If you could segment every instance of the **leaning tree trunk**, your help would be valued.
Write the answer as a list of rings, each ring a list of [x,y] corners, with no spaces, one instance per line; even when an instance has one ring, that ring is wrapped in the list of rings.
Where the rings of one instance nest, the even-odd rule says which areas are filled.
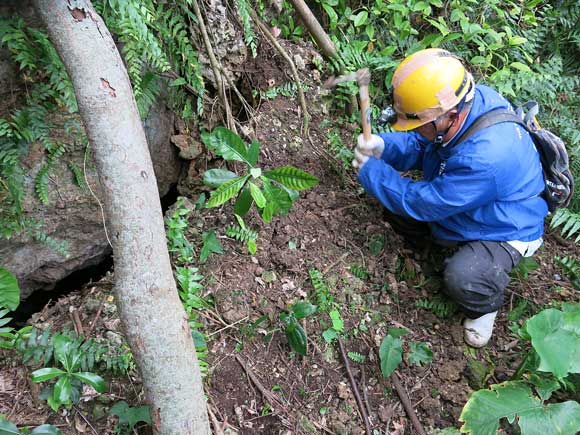
[[[144,132],[126,71],[110,33],[88,0],[35,0],[36,6],[63,61],[74,85],[79,107],[96,161],[97,168],[104,192],[104,200],[114,252],[117,302],[128,340],[142,375],[155,433],[166,435],[205,435],[210,433],[200,373],[186,315],[178,297],[169,259],[157,186]]]

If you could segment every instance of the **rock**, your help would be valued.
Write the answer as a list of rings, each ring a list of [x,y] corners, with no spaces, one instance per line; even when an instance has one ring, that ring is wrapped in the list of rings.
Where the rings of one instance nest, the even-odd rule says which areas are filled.
[[[264,271],[261,276],[262,280],[266,283],[271,283],[275,281],[276,281],[277,277],[274,271]]]
[[[173,133],[174,123],[174,116],[161,99],[159,102],[152,107],[146,119],[143,123],[152,160],[160,196],[164,196],[169,190],[171,186],[177,183],[182,164],[178,157],[177,152],[171,144],[171,137]]]
[[[347,385],[343,382],[339,382],[337,386],[337,393],[338,397],[345,400],[349,398],[351,393],[350,390]]]
[[[231,82],[235,83],[243,71],[242,65],[246,62],[248,55],[248,51],[244,42],[243,31],[237,24],[231,20],[232,15],[228,13],[226,0],[213,0],[206,3],[204,10],[206,27],[211,31],[213,51],[215,56]],[[210,81],[215,90],[217,87],[212,68],[209,60],[206,47],[202,38],[201,32],[196,32],[193,36],[193,42],[197,50],[201,67],[201,75],[206,79]],[[224,80],[224,86],[229,87],[228,80]]]
[[[179,148],[179,157],[188,160],[192,160],[199,156],[202,152],[202,146],[199,142],[195,141],[191,135],[180,134],[178,135],[171,136],[171,142]]]
[[[85,149],[81,147],[70,145],[71,151],[56,161],[54,169],[50,172],[51,180],[49,184],[49,205],[40,204],[34,188],[34,178],[45,162],[45,154],[40,147],[33,144],[24,158],[27,169],[24,188],[25,192],[23,207],[26,217],[42,224],[41,231],[50,238],[67,243],[68,256],[64,257],[47,246],[27,238],[25,234],[6,240],[0,239],[0,256],[3,266],[16,275],[21,289],[21,298],[25,299],[36,290],[51,290],[57,282],[74,272],[100,263],[112,253],[104,231],[101,210],[97,202],[88,189],[76,185],[67,165],[71,163],[83,169]],[[145,129],[156,175],[159,190],[162,195],[168,192],[171,185],[177,182],[181,165],[176,151],[169,141],[173,130],[173,116],[167,109],[164,104],[160,103],[152,109],[145,123]],[[96,197],[102,198],[101,188],[93,163],[89,161],[86,176]],[[57,115],[55,124],[63,122],[62,117],[70,119],[70,115]],[[70,144],[74,143],[74,137],[63,139]]]
[[[298,54],[295,54],[293,57],[293,60],[295,65],[298,70],[303,70],[307,67],[306,66],[304,59]]]

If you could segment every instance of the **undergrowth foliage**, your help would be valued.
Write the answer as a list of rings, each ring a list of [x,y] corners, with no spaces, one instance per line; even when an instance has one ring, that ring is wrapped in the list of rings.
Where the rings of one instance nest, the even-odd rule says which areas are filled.
[[[57,111],[76,113],[78,108],[72,84],[55,48],[44,31],[28,26],[21,17],[0,18],[0,46],[6,48],[19,68],[21,78],[26,87],[26,94],[18,105],[0,119],[0,237],[9,238],[26,231],[34,239],[38,233],[43,236],[36,240],[48,242],[50,247],[58,245],[61,253],[66,254],[66,246],[44,235],[39,224],[28,220],[23,211],[24,182],[27,172],[20,163],[32,143],[40,142],[45,150],[45,162],[35,176],[34,188],[39,200],[46,205],[49,201],[49,186],[51,174],[57,161],[74,146],[54,139],[51,115]],[[118,38],[132,84],[137,105],[142,117],[146,116],[154,102],[160,97],[161,81],[169,82],[169,101],[183,119],[202,115],[205,89],[197,53],[191,42],[191,24],[196,21],[189,1],[181,0],[169,3],[149,1],[98,0],[93,3],[109,28]],[[80,167],[68,164],[78,185],[83,185]],[[76,135],[83,138],[84,134],[81,127]]]

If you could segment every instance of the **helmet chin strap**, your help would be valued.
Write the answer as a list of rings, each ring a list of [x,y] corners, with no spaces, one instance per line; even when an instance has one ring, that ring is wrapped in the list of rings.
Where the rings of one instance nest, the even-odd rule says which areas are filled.
[[[436,136],[434,142],[435,145],[440,146],[443,142],[444,138],[452,127],[454,123],[455,119],[446,130],[442,131],[439,130],[436,123],[439,118],[438,118],[430,122],[431,123],[436,131]]]

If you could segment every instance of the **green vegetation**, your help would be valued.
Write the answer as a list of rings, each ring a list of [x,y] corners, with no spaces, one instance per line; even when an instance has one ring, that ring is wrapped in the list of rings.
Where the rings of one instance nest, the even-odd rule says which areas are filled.
[[[302,301],[294,304],[288,311],[281,314],[280,318],[284,325],[284,331],[289,343],[290,347],[300,355],[305,356],[307,352],[307,337],[303,327],[297,322],[316,312],[317,308],[316,306],[311,304],[307,301]]]
[[[240,175],[226,169],[210,169],[204,173],[204,181],[206,185],[217,188],[211,194],[206,206],[208,208],[220,206],[235,197],[234,214],[243,218],[248,212],[254,203],[258,209],[261,217],[266,222],[270,222],[274,216],[287,214],[293,203],[298,197],[298,192],[315,186],[319,180],[313,175],[292,166],[286,166],[271,170],[263,171],[257,164],[261,145],[255,140],[248,145],[235,133],[223,127],[218,127],[211,132],[202,135],[203,140],[208,148],[227,161],[237,161],[245,164],[246,170],[244,174]]]
[[[31,430],[27,427],[25,427],[18,429],[17,426],[7,420],[3,419],[0,414],[0,434],[23,435],[61,435],[61,431],[56,427],[49,424],[45,424],[38,426]]]
[[[495,435],[498,429],[500,419],[507,419],[509,423],[517,422],[523,434],[557,433],[573,435],[580,430],[580,404],[575,401],[552,403],[546,403],[557,390],[575,390],[573,375],[580,373],[580,364],[577,356],[579,335],[578,328],[580,321],[580,304],[565,304],[562,310],[546,309],[529,319],[521,330],[521,338],[531,343],[531,348],[511,380],[474,393],[465,406],[459,418],[464,424],[460,432],[481,435]]]
[[[47,367],[36,370],[31,374],[33,382],[44,382],[53,379],[57,379],[56,383],[52,384],[46,394],[49,406],[56,412],[62,406],[69,408],[79,399],[83,383],[87,384],[94,388],[98,393],[104,393],[106,389],[106,385],[104,379],[94,373],[85,371],[81,371],[81,359],[82,355],[81,351],[70,338],[64,335],[59,335],[53,338],[54,350],[54,358],[64,369],[53,367]]]

